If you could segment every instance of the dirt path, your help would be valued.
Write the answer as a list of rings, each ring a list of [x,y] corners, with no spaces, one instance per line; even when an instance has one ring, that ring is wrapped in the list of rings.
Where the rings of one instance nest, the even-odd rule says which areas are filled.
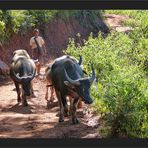
[[[0,85],[0,138],[55,138],[66,138],[70,137],[77,138],[100,138],[100,135],[98,133],[98,127],[99,125],[97,116],[91,113],[87,114],[84,113],[83,110],[86,106],[84,104],[83,109],[78,110],[78,116],[81,123],[77,125],[72,125],[71,122],[71,118],[65,118],[65,122],[61,123],[58,123],[58,118],[59,108],[56,99],[54,103],[49,110],[46,107],[47,103],[45,99],[44,100],[45,94],[45,83],[44,79],[35,78],[34,81],[34,88],[36,97],[29,100],[28,99],[29,106],[24,108],[21,104],[17,104],[16,96],[17,98],[16,91],[12,89],[14,89],[14,85],[12,81],[10,80],[7,82],[1,82]],[[44,73],[44,67],[41,72]]]
[[[65,122],[61,123],[58,123],[58,117],[59,109],[58,104],[56,99],[50,110],[46,108],[47,103],[45,99],[44,100],[45,94],[45,82],[43,79],[39,79],[35,78],[34,83],[34,88],[36,97],[28,100],[29,106],[24,108],[21,104],[17,104],[16,98],[17,98],[16,92],[14,90],[14,85],[11,80],[7,81],[0,81],[0,138],[69,138],[67,137],[74,138],[101,138],[98,131],[99,123],[99,117],[93,113],[86,114],[82,110],[87,107],[83,104],[83,109],[78,110],[77,114],[81,124],[75,125],[71,125],[71,118],[65,118]],[[108,14],[105,21],[112,29],[121,32],[128,32],[133,29],[121,25],[123,20],[130,19],[126,16],[112,14]],[[43,68],[41,73],[44,73],[45,68]]]
[[[104,16],[107,18],[104,20],[108,27],[112,29],[113,30],[118,31],[116,32],[121,32],[128,33],[134,29],[128,26],[124,26],[123,22],[126,20],[130,19],[130,17],[124,15],[110,14],[105,14]]]

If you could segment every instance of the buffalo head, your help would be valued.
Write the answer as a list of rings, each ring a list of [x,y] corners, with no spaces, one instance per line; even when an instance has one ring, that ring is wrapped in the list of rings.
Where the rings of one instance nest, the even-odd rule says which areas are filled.
[[[36,70],[34,70],[33,74],[30,74],[26,76],[20,77],[19,74],[15,74],[13,71],[16,81],[22,84],[23,92],[24,90],[24,95],[29,96],[30,96],[31,91],[30,93],[31,85],[31,81],[34,77],[36,73]]]
[[[89,94],[90,87],[95,78],[95,72],[93,66],[94,65],[91,65],[92,71],[92,76],[87,78],[81,78],[76,80],[72,80],[68,75],[65,69],[64,69],[67,80],[68,81],[64,81],[65,86],[66,85],[75,92],[79,95],[86,104],[91,104],[92,102],[92,98],[90,96],[90,92]]]

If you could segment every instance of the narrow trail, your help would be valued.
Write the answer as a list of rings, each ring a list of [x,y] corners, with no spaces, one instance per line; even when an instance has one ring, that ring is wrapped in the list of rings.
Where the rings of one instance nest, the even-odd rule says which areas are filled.
[[[36,97],[28,100],[29,106],[24,108],[21,104],[17,104],[17,95],[15,90],[14,92],[14,85],[11,80],[5,81],[0,81],[0,138],[101,138],[100,133],[99,135],[98,129],[100,125],[99,121],[99,117],[95,114],[90,112],[89,114],[83,112],[83,109],[87,106],[83,103],[83,108],[78,110],[77,115],[81,123],[77,125],[71,125],[71,118],[65,118],[65,122],[61,123],[58,122],[58,117],[59,109],[57,100],[53,103],[49,109],[47,109],[47,103],[45,99],[44,100],[45,95],[46,87],[45,81],[43,79],[35,78],[34,81],[34,89]],[[119,32],[128,32],[132,29],[126,26],[123,26],[122,22],[128,18],[127,16],[108,14],[105,21],[109,27]],[[42,73],[44,73],[45,68],[42,68]]]
[[[83,108],[78,110],[77,114],[80,121],[80,124],[76,125],[72,125],[71,122],[71,117],[65,118],[65,122],[61,123],[58,122],[58,117],[59,109],[57,100],[53,103],[49,109],[47,109],[47,101],[43,98],[45,97],[46,85],[45,80],[42,78],[35,78],[34,81],[34,90],[36,97],[32,98],[31,97],[28,101],[29,106],[27,107],[23,107],[22,105],[17,103],[17,96],[13,82],[10,80],[6,82],[0,82],[0,134],[0,138],[101,138],[98,131],[99,123],[99,117],[96,115],[92,113],[87,114],[83,112],[83,109],[87,106],[83,104]],[[45,68],[42,68],[42,73],[44,73]]]

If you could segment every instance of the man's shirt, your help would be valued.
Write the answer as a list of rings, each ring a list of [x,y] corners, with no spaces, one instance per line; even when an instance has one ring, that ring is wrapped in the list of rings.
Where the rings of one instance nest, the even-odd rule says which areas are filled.
[[[36,39],[40,47],[42,47],[45,43],[42,37],[40,36],[39,35]],[[30,40],[30,43],[31,49],[37,48],[36,42],[35,41],[33,36]]]

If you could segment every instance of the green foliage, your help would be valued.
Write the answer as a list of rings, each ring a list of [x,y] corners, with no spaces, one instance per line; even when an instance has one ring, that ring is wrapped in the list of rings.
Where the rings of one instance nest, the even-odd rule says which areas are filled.
[[[0,40],[1,42],[8,38],[14,33],[18,33],[18,32],[22,33],[26,33],[28,30],[33,28],[36,27],[42,28],[43,27],[48,23],[52,21],[56,20],[56,18],[60,18],[66,21],[69,21],[69,18],[72,16],[76,18],[84,27],[94,29],[100,29],[101,26],[102,28],[104,24],[98,23],[98,21],[97,19],[100,11],[92,10],[93,11],[87,10],[1,10],[0,13],[0,28],[1,26],[0,33]],[[90,23],[88,23],[88,18],[89,20]]]
[[[91,34],[88,40],[84,42],[84,46],[75,43],[74,39],[70,39],[68,47],[65,53],[78,57],[79,54],[81,54],[83,58],[83,66],[85,70],[89,73],[91,73],[90,64],[93,61],[96,73],[96,81],[93,85],[91,89],[91,94],[94,100],[94,109],[100,113],[105,126],[100,130],[104,136],[114,136],[125,135],[131,137],[148,138],[148,90],[147,92],[148,85],[147,74],[148,76],[147,47],[148,47],[147,28],[147,22],[145,21],[148,16],[148,11],[142,11],[145,17],[142,17],[140,22],[135,25],[139,28],[135,28],[129,35],[122,33],[112,32],[105,38],[102,37],[100,33],[99,33],[97,38],[93,38]],[[137,18],[133,21],[135,21],[142,15],[141,11],[134,11],[129,14],[137,14]]]
[[[5,27],[5,23],[2,21],[0,21],[0,33],[1,41],[2,43],[4,39]]]
[[[36,25],[40,25],[44,23],[46,23],[52,20],[57,12],[59,11],[55,10],[28,10],[26,14],[30,16],[30,20],[31,18],[35,24]]]
[[[68,19],[72,16],[73,18],[74,16],[76,20],[79,21],[80,24],[85,28],[87,28],[97,32],[98,30],[102,30],[106,31],[108,29],[106,25],[105,25],[101,19],[101,11],[99,10],[60,10],[57,15],[59,17],[63,19],[64,20],[68,21]]]
[[[56,10],[1,10],[0,13],[0,41],[2,42],[9,37],[14,33],[19,33],[17,32],[23,33],[27,32],[30,28],[40,26],[42,24],[44,24],[50,21],[54,18],[56,13],[58,13],[58,11]]]
[[[14,32],[16,33],[20,31],[23,32],[27,31],[27,29],[28,29],[33,26],[34,26],[34,22],[33,21],[27,13],[29,11],[25,10],[14,10],[12,11],[11,12],[11,18],[12,28],[13,32]]]
[[[59,10],[57,14],[57,18],[58,17],[66,21],[72,16],[75,16],[77,14],[78,10]]]

